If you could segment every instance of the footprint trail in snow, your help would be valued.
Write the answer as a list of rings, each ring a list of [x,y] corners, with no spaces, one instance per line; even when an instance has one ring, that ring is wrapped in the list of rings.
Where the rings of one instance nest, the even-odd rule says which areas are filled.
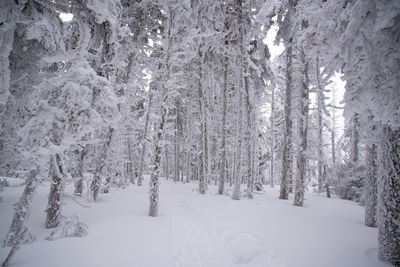
[[[197,208],[183,199],[176,199],[176,205],[173,205],[175,209],[169,211],[170,216],[170,220],[176,232],[180,244],[176,251],[175,267],[224,267],[235,266],[258,267],[285,267],[286,263],[267,251],[260,249],[261,240],[253,234],[248,232],[229,233],[224,226],[219,225],[206,211]]]

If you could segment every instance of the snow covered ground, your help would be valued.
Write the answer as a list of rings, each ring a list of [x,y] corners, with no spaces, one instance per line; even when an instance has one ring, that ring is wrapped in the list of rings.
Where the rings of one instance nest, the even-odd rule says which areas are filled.
[[[353,202],[335,199],[328,199],[321,195],[310,193],[306,195],[306,207],[301,208],[292,206],[292,201],[277,200],[278,188],[268,188],[264,194],[255,194],[255,199],[234,201],[228,196],[215,196],[216,188],[210,186],[208,195],[201,195],[196,192],[197,184],[176,184],[171,181],[162,180],[160,187],[160,216],[155,218],[147,216],[148,206],[148,186],[139,187],[133,186],[101,196],[99,202],[84,207],[77,204],[70,197],[66,197],[62,213],[66,216],[77,215],[81,221],[89,225],[89,235],[81,238],[67,238],[50,241],[44,240],[50,231],[44,228],[46,201],[48,186],[41,186],[35,198],[31,219],[32,231],[38,239],[35,243],[23,246],[12,261],[10,266],[43,267],[52,266],[63,267],[92,266],[183,267],[223,267],[227,266],[268,267],[370,267],[390,266],[379,262],[376,258],[377,251],[376,230],[363,225],[364,209]],[[12,215],[12,204],[16,202],[23,188],[19,186],[5,189],[0,206],[0,238],[4,240]],[[0,259],[4,259],[9,249],[0,247]],[[67,192],[72,192],[72,188],[68,188]]]

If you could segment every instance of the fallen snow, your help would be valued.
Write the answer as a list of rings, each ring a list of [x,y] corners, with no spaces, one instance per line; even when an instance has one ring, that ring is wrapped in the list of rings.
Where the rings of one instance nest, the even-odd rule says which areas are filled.
[[[196,192],[197,184],[183,184],[162,180],[160,187],[160,215],[156,218],[147,216],[148,202],[148,186],[138,187],[134,185],[100,196],[100,200],[89,207],[80,206],[68,196],[62,211],[65,216],[76,216],[89,227],[87,236],[78,238],[67,238],[50,241],[44,240],[51,232],[44,228],[46,201],[48,185],[42,185],[36,195],[31,218],[32,231],[38,239],[35,243],[23,246],[12,261],[10,266],[44,267],[49,266],[65,267],[92,266],[184,267],[223,267],[227,266],[260,267],[370,267],[390,266],[376,260],[377,249],[376,230],[363,225],[363,208],[353,202],[326,198],[322,195],[310,193],[306,195],[306,207],[301,208],[292,206],[292,200],[286,201],[277,199],[279,188],[268,189],[262,194],[255,194],[255,199],[234,201],[227,196],[215,196],[216,188],[210,187],[209,194],[201,195]],[[0,238],[4,240],[12,215],[12,204],[17,201],[24,187],[8,187],[3,193],[3,199],[0,203]],[[0,259],[4,259],[9,248],[0,247]],[[71,193],[74,189],[67,187],[67,194]]]

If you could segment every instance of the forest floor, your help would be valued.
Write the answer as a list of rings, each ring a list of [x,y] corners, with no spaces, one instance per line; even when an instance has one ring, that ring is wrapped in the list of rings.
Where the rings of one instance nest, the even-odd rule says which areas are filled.
[[[22,246],[11,262],[10,266],[43,267],[115,266],[122,267],[223,267],[227,266],[260,267],[372,267],[389,266],[376,260],[377,248],[377,230],[363,226],[364,209],[356,203],[333,198],[328,200],[324,195],[307,192],[306,197],[306,206],[302,208],[292,206],[292,200],[285,201],[277,199],[279,188],[266,188],[266,192],[255,195],[253,201],[245,198],[239,201],[232,201],[229,196],[219,196],[215,194],[217,188],[211,185],[206,195],[197,194],[197,183],[185,184],[162,180],[160,186],[160,215],[155,218],[147,216],[148,204],[148,183],[141,187],[132,185],[124,189],[114,189],[111,194],[101,194],[99,202],[90,204],[86,207],[79,205],[71,198],[72,186],[68,186],[62,213],[66,216],[78,216],[79,220],[89,225],[89,234],[84,237],[66,238],[49,241],[44,239],[51,232],[44,227],[46,200],[49,185],[41,185],[35,198],[30,221],[33,233],[37,239],[34,243]],[[0,202],[0,238],[4,241],[12,216],[12,206],[18,199],[24,187],[7,187]],[[4,259],[9,249],[0,247],[0,259]]]

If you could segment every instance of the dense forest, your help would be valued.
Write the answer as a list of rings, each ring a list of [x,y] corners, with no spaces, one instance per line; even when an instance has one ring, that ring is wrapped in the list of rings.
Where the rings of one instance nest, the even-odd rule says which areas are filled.
[[[80,205],[96,205],[100,196],[130,186],[146,187],[148,191],[148,216],[157,217],[162,210],[161,181],[196,184],[196,193],[228,196],[233,200],[254,199],[256,193],[270,186],[277,190],[276,198],[300,207],[307,206],[307,193],[317,193],[327,198],[338,198],[356,201],[365,208],[365,226],[377,228],[378,258],[383,261],[400,267],[400,1],[392,0],[0,0],[0,194],[7,192],[10,180],[18,177],[23,180],[22,194],[14,208],[2,249],[9,247],[3,266],[13,263],[12,258],[20,247],[35,240],[28,220],[38,187],[45,185],[48,191],[48,203],[42,216],[44,227],[66,234],[65,229],[74,229],[73,234],[79,236],[87,228],[82,222],[69,220],[62,215],[65,198],[72,198]],[[283,52],[273,56],[272,46],[282,48]],[[73,193],[67,194],[67,186],[73,187]],[[267,35],[273,37],[273,45],[267,40]],[[343,80],[344,89],[336,82]]]

